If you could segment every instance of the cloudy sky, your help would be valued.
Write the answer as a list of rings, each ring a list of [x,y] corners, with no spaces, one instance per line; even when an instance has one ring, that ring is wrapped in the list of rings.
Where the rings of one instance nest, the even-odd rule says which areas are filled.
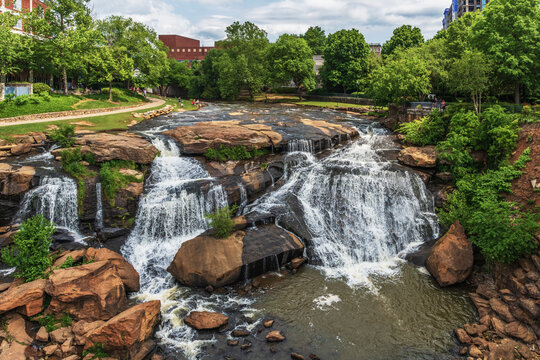
[[[94,16],[101,18],[114,14],[129,17],[151,26],[160,34],[176,34],[200,39],[204,45],[209,46],[215,41],[224,38],[224,29],[234,21],[252,21],[268,32],[270,40],[275,40],[281,33],[302,33],[313,25],[319,25],[328,33],[343,29],[355,28],[364,34],[367,42],[384,42],[390,37],[394,28],[406,24],[420,27],[425,37],[430,38],[441,28],[442,14],[445,8],[450,5],[451,0],[278,0],[146,0],[90,0]]]

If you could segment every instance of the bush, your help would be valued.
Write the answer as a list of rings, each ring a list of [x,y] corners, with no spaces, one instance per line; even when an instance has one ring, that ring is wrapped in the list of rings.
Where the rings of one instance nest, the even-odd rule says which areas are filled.
[[[13,246],[6,248],[2,250],[2,261],[8,265],[16,267],[15,278],[23,278],[28,282],[43,277],[52,264],[49,252],[49,249],[52,241],[51,237],[56,230],[55,226],[41,214],[30,218],[23,222],[18,233],[14,237]]]
[[[41,97],[37,96],[31,96],[30,99],[30,103],[36,105],[40,104],[43,100]]]
[[[256,157],[268,154],[270,150],[264,149],[254,149],[249,152],[245,146],[238,146],[230,148],[222,145],[217,149],[209,149],[205,152],[204,156],[208,159],[223,162],[230,161],[247,160]]]
[[[44,83],[34,83],[33,88],[33,93],[36,94],[40,94],[44,93],[49,94],[51,90],[50,86]]]
[[[78,197],[79,211],[81,212],[84,210],[83,203],[85,195],[85,185],[84,178],[95,175],[93,171],[88,170],[85,165],[81,164],[83,160],[88,162],[93,161],[93,154],[82,155],[80,148],[75,148],[73,149],[66,149],[61,152],[62,166],[63,170],[78,181]]]
[[[13,103],[18,106],[23,106],[29,103],[30,97],[29,95],[21,95],[19,96],[18,96],[13,99]]]
[[[482,120],[480,126],[480,143],[488,155],[488,161],[491,168],[496,168],[502,162],[508,159],[515,148],[517,143],[519,127],[518,122],[511,117],[502,107],[496,105],[486,110],[482,113]]]
[[[49,102],[51,101],[51,97],[49,93],[47,92],[42,92],[38,94],[40,95],[39,96],[45,101]]]
[[[398,129],[398,131],[404,134],[406,141],[418,146],[434,145],[443,140],[444,140],[447,130],[448,123],[444,116],[443,112],[435,109],[430,115],[422,119],[407,123],[402,124]]]
[[[136,164],[133,162],[116,160],[115,160],[101,164],[100,177],[104,195],[113,203],[116,195],[119,190],[132,182],[142,182],[144,178],[138,178],[132,175],[125,175],[117,171],[122,168],[136,169]]]
[[[235,204],[232,208],[226,207],[221,208],[211,213],[204,216],[209,220],[210,227],[215,231],[215,235],[220,238],[226,238],[230,236],[234,228],[234,223],[231,219],[238,209],[238,208]]]
[[[75,141],[74,139],[75,133],[75,125],[61,124],[58,129],[52,131],[50,134],[51,139],[57,143],[64,148],[68,148],[73,146]]]
[[[464,177],[456,183],[457,190],[450,195],[447,202],[440,211],[439,216],[442,223],[448,226],[458,218],[464,227],[472,243],[478,246],[486,259],[490,262],[512,263],[535,250],[537,245],[534,236],[540,229],[538,222],[540,214],[521,212],[517,204],[504,201],[499,193],[511,193],[511,182],[520,177],[527,161],[530,161],[530,149],[527,149],[513,165],[505,165],[496,170],[490,170],[481,174],[470,174]]]
[[[124,95],[124,94],[123,90],[116,88],[113,87],[111,90],[111,94],[114,96],[118,96],[119,97]],[[103,88],[100,90],[101,94],[109,94],[109,88],[107,87],[105,88]]]
[[[100,343],[96,343],[94,346],[88,349],[83,351],[82,355],[85,359],[87,355],[91,354],[95,355],[91,358],[91,360],[96,359],[100,359],[109,357],[109,355],[105,350],[105,349],[104,345]]]

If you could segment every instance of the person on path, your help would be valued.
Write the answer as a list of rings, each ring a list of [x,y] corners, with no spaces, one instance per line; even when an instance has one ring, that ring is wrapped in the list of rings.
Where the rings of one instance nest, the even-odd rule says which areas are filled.
[[[147,91],[146,88],[144,88],[143,93],[143,94],[146,99],[147,95]]]
[[[444,112],[446,109],[446,104],[445,100],[442,100],[442,111]]]

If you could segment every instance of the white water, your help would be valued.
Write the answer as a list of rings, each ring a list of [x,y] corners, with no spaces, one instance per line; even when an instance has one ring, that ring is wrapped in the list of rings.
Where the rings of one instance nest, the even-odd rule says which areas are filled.
[[[287,143],[288,151],[289,153],[296,152],[301,152],[314,153],[314,143],[312,140],[302,139],[297,139],[295,140],[291,140]]]
[[[432,199],[420,178],[411,172],[393,168],[391,163],[377,155],[376,150],[387,136],[374,134],[365,134],[362,139],[320,161],[311,156],[307,157],[299,167],[292,170],[287,183],[280,189],[268,195],[249,207],[247,211],[274,213],[289,201],[297,201],[303,211],[302,220],[312,235],[311,247],[318,260],[323,264],[319,267],[329,278],[343,278],[352,286],[373,287],[369,277],[374,274],[393,274],[401,253],[425,241],[438,237],[438,224]]]
[[[95,226],[97,230],[101,230],[104,226],[103,217],[102,193],[102,188],[101,183],[97,183],[96,186],[96,206],[97,208],[96,213]]]
[[[42,214],[50,221],[54,223],[57,227],[64,228],[78,235],[79,234],[78,219],[77,185],[73,179],[66,177],[50,177],[46,176],[41,179],[40,185],[26,193],[16,218],[20,220],[24,220],[33,215],[38,214]]]
[[[163,321],[156,335],[163,344],[181,351],[187,358],[195,359],[202,346],[212,343],[212,340],[195,340],[196,332],[184,324],[182,318],[191,311],[218,310],[223,311],[227,306],[234,307],[249,305],[250,301],[243,299],[216,295],[209,298],[194,294],[189,289],[178,286],[173,278],[166,270],[183,242],[193,238],[208,228],[204,215],[220,207],[227,206],[227,196],[220,185],[211,185],[206,193],[193,185],[202,182],[208,182],[212,180],[209,175],[196,160],[180,157],[180,150],[173,141],[156,136],[152,143],[161,151],[161,156],[155,159],[151,170],[152,174],[147,185],[147,190],[140,200],[135,226],[122,250],[124,256],[137,270],[141,277],[141,290],[136,296],[140,301],[161,300]]]

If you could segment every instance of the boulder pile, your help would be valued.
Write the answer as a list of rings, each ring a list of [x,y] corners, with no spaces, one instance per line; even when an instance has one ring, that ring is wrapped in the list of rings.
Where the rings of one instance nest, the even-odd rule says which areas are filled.
[[[139,291],[139,274],[122,256],[110,250],[91,248],[66,252],[59,255],[52,268],[52,272],[47,279],[40,279],[27,283],[18,280],[10,284],[6,290],[0,293],[0,313],[5,325],[0,332],[0,359],[32,359],[43,358],[76,360],[94,358],[94,352],[101,354],[106,353],[112,359],[142,359],[152,351],[155,345],[152,339],[153,331],[160,318],[160,301],[147,302],[128,308],[126,292]],[[39,329],[31,325],[37,322],[42,325]],[[71,268],[64,264],[75,264]]]
[[[31,132],[25,135],[14,135],[10,137],[9,141],[5,139],[0,139],[0,159],[6,158],[12,156],[17,156],[27,154],[32,152],[34,148],[41,146],[45,143],[47,139],[47,135],[42,132]]]

